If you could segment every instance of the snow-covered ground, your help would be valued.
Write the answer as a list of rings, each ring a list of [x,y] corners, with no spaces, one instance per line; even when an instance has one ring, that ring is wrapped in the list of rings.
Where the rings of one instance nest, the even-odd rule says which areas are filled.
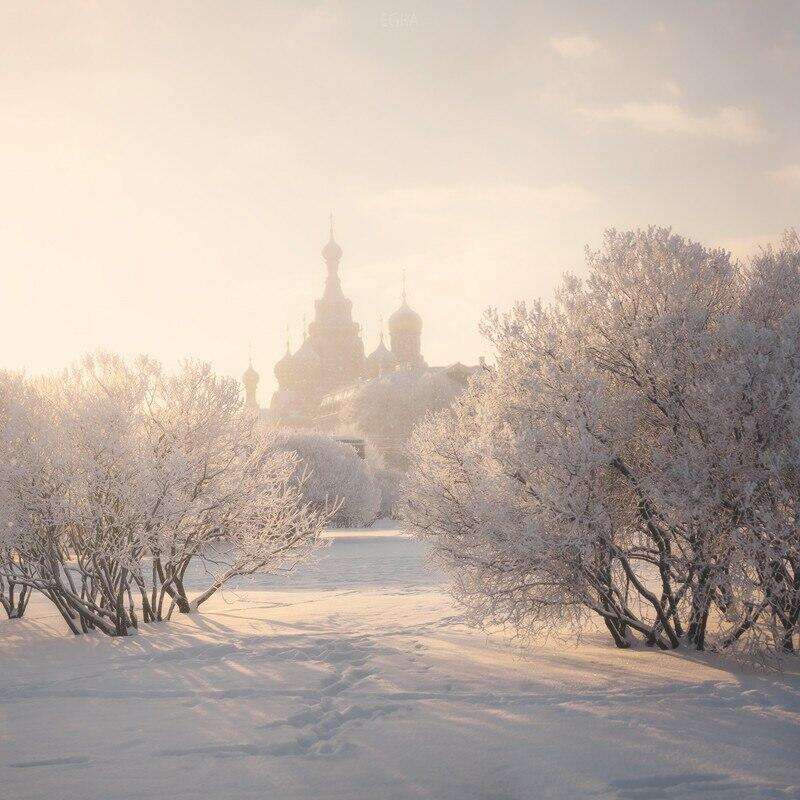
[[[781,673],[745,671],[705,657],[614,650],[602,637],[576,648],[546,643],[522,657],[500,634],[489,637],[463,626],[437,575],[426,568],[421,544],[386,531],[336,536],[317,564],[281,581],[264,579],[212,601],[201,615],[180,618],[127,639],[69,636],[42,600],[33,601],[27,620],[0,623],[0,797],[4,800],[114,800],[121,798],[256,798],[264,800],[295,798],[470,800],[532,800],[540,798],[800,798],[800,677],[796,664]]]

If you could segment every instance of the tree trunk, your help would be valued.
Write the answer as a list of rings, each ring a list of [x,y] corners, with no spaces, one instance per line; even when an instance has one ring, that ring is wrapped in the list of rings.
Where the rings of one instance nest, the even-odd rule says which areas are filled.
[[[4,582],[0,581],[0,605],[2,605],[9,619],[20,619],[23,617],[29,601],[31,591],[29,586],[9,582],[4,586]]]
[[[616,620],[612,620],[608,618],[604,617],[604,621],[614,641],[616,647],[622,649],[629,648],[630,644],[625,635],[625,625]]]

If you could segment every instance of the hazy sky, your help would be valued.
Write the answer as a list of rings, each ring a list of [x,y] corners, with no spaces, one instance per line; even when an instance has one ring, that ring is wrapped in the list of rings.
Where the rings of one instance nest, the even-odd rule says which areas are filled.
[[[563,271],[582,271],[584,245],[597,246],[604,228],[668,224],[683,234],[746,254],[800,219],[800,3],[478,2],[272,2],[0,0],[0,366],[51,370],[98,346],[128,354],[146,352],[170,364],[186,354],[210,360],[219,371],[239,375],[246,365],[248,339],[262,380],[258,399],[267,404],[273,387],[272,366],[283,350],[287,323],[295,346],[325,279],[321,256],[331,208],[343,254],[341,276],[370,351],[376,342],[379,315],[389,316],[399,302],[401,270],[406,269],[409,301],[424,316],[423,351],[430,363],[473,362],[486,351],[476,327],[486,305],[507,306],[518,298],[548,297]]]

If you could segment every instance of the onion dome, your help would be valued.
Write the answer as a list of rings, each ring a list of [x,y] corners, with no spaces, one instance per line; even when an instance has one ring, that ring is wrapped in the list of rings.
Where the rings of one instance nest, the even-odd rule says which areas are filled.
[[[296,377],[301,379],[315,374],[322,366],[321,359],[311,344],[309,339],[306,339],[298,350],[291,358],[291,367]]]
[[[253,386],[254,388],[258,383],[259,379],[259,375],[252,365],[252,361],[250,361],[248,367],[242,375],[242,380],[245,387]]]
[[[342,255],[342,249],[334,239],[332,233],[328,242],[322,250],[322,255],[326,262],[329,261],[338,261]]]
[[[422,318],[418,313],[411,309],[406,300],[404,293],[402,304],[389,318],[389,327],[390,333],[407,332],[421,332],[422,326]]]
[[[419,314],[411,309],[407,302],[405,283],[405,272],[403,272],[402,283],[402,301],[401,306],[389,317],[389,330],[391,335],[409,333],[420,334],[422,327],[422,319]]]
[[[291,379],[292,369],[292,363],[293,357],[290,351],[289,343],[287,342],[286,351],[284,355],[275,365],[274,370],[274,374],[280,385],[283,385]]]
[[[371,354],[366,358],[366,373],[368,377],[376,377],[384,373],[392,371],[395,369],[397,363],[395,357],[385,345],[383,335],[381,332],[379,344]]]

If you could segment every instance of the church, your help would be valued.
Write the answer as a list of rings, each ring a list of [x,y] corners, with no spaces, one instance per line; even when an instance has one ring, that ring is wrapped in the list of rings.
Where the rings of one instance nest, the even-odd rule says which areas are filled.
[[[378,345],[366,357],[360,326],[353,320],[352,303],[344,294],[339,273],[339,265],[343,251],[335,239],[331,223],[329,240],[322,250],[326,271],[325,285],[321,298],[315,301],[314,319],[304,331],[302,345],[293,353],[287,340],[286,352],[273,368],[278,384],[265,417],[283,427],[328,430],[334,430],[337,423],[337,412],[342,402],[365,382],[397,370],[429,370],[421,351],[422,317],[408,305],[404,281],[401,304],[388,320],[389,344],[387,348],[381,329]],[[242,377],[247,405],[257,409],[256,393],[259,377],[251,363]],[[463,384],[474,369],[458,363],[446,368],[432,368],[432,371],[443,371],[454,381]]]

